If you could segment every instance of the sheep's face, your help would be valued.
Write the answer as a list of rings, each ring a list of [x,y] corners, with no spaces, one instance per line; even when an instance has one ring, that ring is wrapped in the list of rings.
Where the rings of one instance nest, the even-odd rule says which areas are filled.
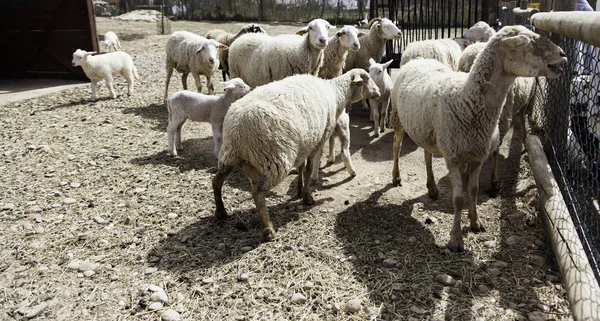
[[[73,67],[79,66],[87,62],[87,56],[97,53],[95,52],[88,52],[84,50],[78,49],[73,53],[72,65],[75,66]]]
[[[386,18],[383,18],[376,26],[381,32],[384,39],[388,40],[395,39],[399,39],[402,35],[402,33],[396,25],[395,23],[390,20]]]
[[[342,46],[351,50],[355,51],[360,49],[360,44],[358,38],[366,34],[362,32],[359,32],[357,28],[353,26],[344,26],[341,30],[336,33],[337,38],[338,37],[339,41]]]
[[[351,97],[350,102],[353,103],[359,101],[363,99],[376,99],[380,97],[380,92],[378,86],[364,69],[356,68],[349,71],[348,72],[351,79]]]
[[[218,57],[218,49],[226,49],[229,47],[218,42],[213,40],[208,41],[204,42],[196,52],[196,55],[199,56],[202,63],[218,67],[219,62]]]
[[[224,88],[225,92],[233,96],[234,100],[240,99],[241,98],[251,91],[251,88],[247,85],[245,84],[241,78],[234,78],[229,81],[220,83]]]
[[[369,76],[377,83],[379,84],[383,83],[383,78],[386,73],[389,66],[393,61],[394,60],[389,60],[389,61],[383,64],[376,63],[374,59],[370,58]]]
[[[567,61],[566,55],[562,49],[547,39],[521,26],[508,26],[501,29],[498,33],[496,37],[491,40],[499,41],[499,48],[504,70],[507,73],[519,77],[531,77],[544,76],[548,78],[557,78],[562,72],[562,67]]]
[[[261,27],[257,24],[251,23],[244,27],[245,33],[266,33],[266,31]]]
[[[305,27],[296,32],[296,34],[303,35],[308,32],[309,43],[310,42],[312,46],[318,49],[323,49],[327,46],[328,42],[328,30],[336,27],[330,25],[326,20],[320,19],[314,19]]]
[[[491,28],[487,23],[483,21],[479,21],[467,30],[468,31],[464,34],[464,38],[469,41],[472,42],[480,41],[484,41],[485,38],[487,33]]]

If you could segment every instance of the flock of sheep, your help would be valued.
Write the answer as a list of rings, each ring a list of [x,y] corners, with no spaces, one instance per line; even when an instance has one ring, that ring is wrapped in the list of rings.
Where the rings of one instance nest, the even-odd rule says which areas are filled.
[[[186,120],[210,122],[212,126],[215,156],[218,161],[218,170],[212,181],[217,219],[228,217],[222,198],[222,185],[233,168],[239,167],[252,182],[252,194],[258,213],[263,240],[271,240],[276,236],[267,209],[265,198],[267,191],[278,184],[296,167],[298,174],[298,194],[308,206],[315,203],[309,188],[317,178],[323,146],[329,141],[329,161],[333,163],[335,136],[341,140],[343,161],[350,175],[356,175],[349,153],[350,136],[348,108],[355,102],[370,99],[374,136],[385,130],[388,108],[390,115],[389,124],[394,131],[392,182],[401,185],[398,160],[405,132],[424,150],[429,197],[437,200],[438,192],[432,170],[432,153],[444,156],[452,184],[455,214],[449,247],[452,251],[464,251],[461,229],[461,213],[465,204],[461,175],[464,164],[468,175],[468,214],[473,231],[485,231],[476,209],[480,170],[489,153],[493,154],[492,188],[498,188],[497,167],[498,149],[515,113],[526,114],[530,105],[536,77],[557,78],[566,59],[564,52],[548,40],[521,26],[507,26],[496,32],[484,22],[477,23],[466,32],[465,39],[426,40],[410,43],[403,52],[400,71],[393,83],[387,71],[391,61],[380,64],[387,40],[398,39],[402,34],[394,22],[384,18],[375,18],[367,23],[368,34],[346,25],[330,37],[329,30],[336,28],[323,19],[315,19],[292,35],[269,36],[259,25],[249,24],[234,35],[218,29],[209,31],[205,37],[184,31],[174,32],[167,41],[165,99],[169,114],[168,133],[168,154],[175,156],[181,147],[181,129]],[[137,72],[130,56],[120,51],[95,56],[79,49],[73,55],[73,66],[81,66],[92,82],[92,100],[96,99],[95,88],[98,81],[105,79],[113,98],[112,77],[120,73],[128,81],[130,95]],[[187,75],[192,74],[198,92],[184,90],[168,96],[168,87],[173,68],[181,73],[183,88],[187,90]],[[225,94],[215,96],[211,78],[221,65]],[[113,33],[104,37],[107,48],[118,49],[118,40]],[[208,95],[201,94],[200,74],[207,78]]]

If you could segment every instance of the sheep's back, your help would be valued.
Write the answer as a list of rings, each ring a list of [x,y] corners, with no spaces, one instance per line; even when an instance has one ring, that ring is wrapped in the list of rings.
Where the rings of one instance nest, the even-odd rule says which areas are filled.
[[[461,57],[462,51],[459,44],[454,40],[445,38],[447,39],[426,40],[415,42],[408,44],[402,55],[400,65],[402,66],[412,60],[420,58],[429,59],[434,59],[448,66],[454,70],[458,70],[458,64]]]
[[[184,31],[178,31],[169,37],[166,48],[167,64],[171,64],[178,72],[183,73],[196,72],[204,74],[210,74],[219,67],[216,64],[211,67],[201,61],[201,56],[196,54],[196,52],[207,39],[192,33]]]
[[[87,57],[90,63],[85,66],[82,65],[84,71],[89,78],[93,80],[98,80],[103,79],[105,74],[110,74],[113,76],[119,75],[124,69],[132,68],[133,64],[131,56],[124,52],[118,51],[94,56]]]

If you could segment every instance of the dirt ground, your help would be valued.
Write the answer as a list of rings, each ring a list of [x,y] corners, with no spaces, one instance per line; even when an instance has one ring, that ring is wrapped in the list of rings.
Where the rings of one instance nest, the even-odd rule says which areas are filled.
[[[0,320],[42,319],[49,320],[274,320],[572,320],[571,314],[547,238],[537,212],[537,194],[518,131],[505,137],[500,164],[501,195],[492,199],[484,191],[489,188],[489,161],[482,173],[477,207],[488,232],[476,234],[469,231],[466,212],[462,221],[466,252],[453,254],[446,249],[453,213],[450,182],[442,159],[435,156],[433,165],[441,196],[436,202],[428,199],[423,154],[410,142],[405,142],[400,161],[403,186],[394,188],[391,183],[393,133],[388,129],[380,138],[373,138],[367,111],[354,109],[351,115],[351,154],[359,176],[350,179],[338,155],[335,164],[322,169],[323,184],[315,185],[317,205],[307,208],[295,195],[295,173],[268,194],[268,207],[278,235],[276,241],[260,244],[257,219],[246,176],[236,169],[224,186],[225,204],[231,217],[223,224],[213,218],[214,203],[210,182],[216,167],[209,124],[188,122],[183,130],[184,149],[176,159],[166,154],[167,112],[162,100],[165,80],[164,52],[167,36],[156,35],[156,23],[97,18],[98,33],[115,30],[125,51],[131,54],[141,76],[134,95],[128,98],[123,78],[117,80],[118,99],[109,99],[106,87],[101,86],[98,102],[89,102],[91,90],[88,85],[0,106],[0,187]],[[202,34],[215,27],[236,31],[246,23],[213,24],[173,21],[172,30],[187,30]],[[293,32],[298,26],[267,24],[263,27],[271,34]],[[177,74],[171,81],[171,94],[182,88]],[[455,285],[444,285],[436,279],[452,277]],[[155,300],[167,300],[163,305],[150,304]]]

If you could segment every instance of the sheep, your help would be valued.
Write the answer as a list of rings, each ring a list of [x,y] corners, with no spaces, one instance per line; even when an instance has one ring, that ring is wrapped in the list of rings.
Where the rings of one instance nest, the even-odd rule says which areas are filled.
[[[360,49],[360,45],[359,38],[365,36],[365,32],[359,32],[354,26],[345,26],[338,31],[335,35],[328,40],[328,44],[324,50],[323,64],[319,71],[318,75],[320,78],[329,79],[336,77],[342,74],[346,59],[349,51],[355,51]]]
[[[104,39],[102,42],[106,47],[106,51],[109,52],[111,47],[116,51],[122,49],[119,40],[117,36],[114,32],[110,31],[109,31],[104,34]]]
[[[368,15],[366,12],[364,15],[364,19],[358,21],[357,28],[364,29],[369,29],[369,24]]]
[[[99,81],[105,80],[108,88],[113,99],[117,97],[113,85],[113,76],[120,75],[124,77],[128,84],[128,95],[133,94],[134,88],[134,78],[139,78],[136,68],[130,55],[121,51],[92,56],[98,52],[88,52],[84,50],[78,49],[73,53],[72,66],[81,66],[85,74],[91,81],[91,100],[96,101],[96,91]]]
[[[337,120],[347,105],[364,98],[370,98],[379,96],[378,88],[366,71],[357,69],[330,80],[321,79],[311,75],[296,75],[258,87],[244,97],[232,104],[224,120],[223,127],[223,142],[219,155],[218,170],[212,182],[216,208],[215,215],[218,219],[225,219],[227,215],[222,198],[222,187],[226,178],[235,166],[239,166],[252,182],[252,195],[256,206],[261,227],[261,234],[264,240],[271,240],[276,236],[267,211],[265,195],[268,190],[281,182],[295,166],[298,170],[298,194],[308,206],[315,203],[310,191],[310,178],[315,155],[322,147],[331,134]]]
[[[461,44],[454,39],[446,38],[442,39],[434,39],[412,42],[407,45],[401,57],[400,66],[404,65],[410,61],[419,58],[428,58],[437,60],[451,67],[454,71],[458,70],[458,64],[462,54],[464,47],[461,47]]]
[[[223,120],[231,104],[245,95],[250,91],[250,87],[245,84],[240,78],[234,78],[227,82],[220,83],[224,88],[225,94],[217,96],[212,96],[185,90],[173,94],[167,99],[168,118],[169,122],[167,127],[168,139],[168,153],[172,156],[177,156],[177,149],[182,149],[181,138],[181,130],[186,120],[202,122],[211,122],[214,146],[214,153],[217,158],[222,141],[222,132]]]
[[[518,113],[520,121],[520,128],[522,135],[522,143],[524,143],[527,134],[525,120],[525,115],[530,112],[534,102],[535,92],[536,78],[530,77],[517,77],[514,82],[509,88],[499,121],[499,142],[497,148],[492,151],[492,165],[491,182],[492,188],[489,193],[494,197],[499,189],[498,174],[498,166],[499,148],[503,141],[503,139],[511,126],[513,115]],[[477,56],[486,47],[486,43],[482,42],[478,42],[466,48],[459,62],[459,71],[465,72],[469,72],[472,67]]]
[[[479,175],[483,163],[498,142],[498,123],[506,95],[516,76],[529,77],[544,76],[548,78],[558,78],[567,59],[562,49],[545,38],[521,26],[508,26],[503,28],[491,38],[475,62],[470,73],[455,72],[441,62],[431,59],[416,59],[401,67],[394,83],[392,94],[392,112],[391,123],[395,133],[393,148],[394,163],[392,173],[393,185],[401,185],[398,160],[405,132],[420,147],[424,149],[427,175],[427,187],[430,198],[437,199],[438,191],[432,172],[432,153],[438,153],[444,157],[450,176],[453,191],[454,221],[448,246],[451,251],[464,251],[460,222],[464,201],[460,167],[468,163],[468,193],[469,197],[468,214],[472,231],[486,231],[476,212]]]
[[[469,28],[463,37],[470,42],[486,42],[494,36],[496,32],[490,25],[483,21],[479,21]]]
[[[256,33],[242,35],[231,46],[229,56],[231,77],[240,77],[252,88],[296,74],[309,74],[317,76],[322,65],[324,56],[323,51],[326,47],[328,42],[328,30],[334,28],[326,21],[322,19],[314,19],[307,26],[296,32],[300,35],[307,34],[301,38],[295,35],[282,35],[274,37]]]
[[[164,100],[167,101],[169,83],[174,69],[182,74],[182,81],[183,89],[187,90],[187,77],[190,72],[194,78],[196,86],[198,92],[201,92],[202,86],[199,75],[204,75],[207,80],[208,95],[213,94],[214,88],[212,81],[212,76],[219,66],[217,49],[226,49],[228,47],[212,39],[205,38],[186,31],[177,31],[170,36],[167,42],[166,51],[166,73],[167,71]]]
[[[385,121],[387,118],[387,112],[390,101],[390,97],[392,86],[392,80],[387,71],[387,69],[394,60],[390,60],[382,65],[377,63],[371,57],[370,62],[369,74],[379,88],[381,95],[378,99],[370,99],[369,103],[371,107],[371,117],[374,123],[373,127],[374,131],[373,135],[379,138],[379,132],[385,132]]]
[[[239,37],[244,34],[249,33],[261,33],[266,34],[265,30],[257,24],[251,23],[241,29],[237,34],[229,33],[221,29],[215,29],[211,30],[206,33],[206,39],[213,39],[222,44],[229,46]],[[222,76],[224,81],[226,80],[226,76],[229,75],[228,49],[219,49],[219,60],[220,64],[219,68],[222,69]]]

